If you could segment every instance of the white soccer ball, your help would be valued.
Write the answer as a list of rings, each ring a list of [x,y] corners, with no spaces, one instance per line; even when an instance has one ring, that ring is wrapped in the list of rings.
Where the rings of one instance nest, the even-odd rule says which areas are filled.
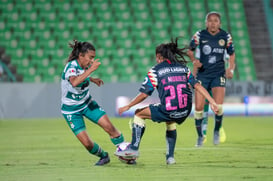
[[[116,151],[118,152],[123,151],[129,147],[131,143],[129,142],[124,142],[120,144],[118,145],[120,146],[118,146]]]
[[[130,157],[126,157],[118,156],[118,158],[122,163],[131,164],[135,164],[135,162],[136,158],[134,157],[135,158]],[[129,147],[131,143],[127,142],[124,142],[122,143],[117,147],[116,152],[118,152],[123,151]]]

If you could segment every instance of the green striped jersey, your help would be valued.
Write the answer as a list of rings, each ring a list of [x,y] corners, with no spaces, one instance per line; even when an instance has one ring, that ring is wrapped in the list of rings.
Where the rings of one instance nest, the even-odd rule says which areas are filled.
[[[88,104],[92,101],[92,98],[89,92],[89,81],[90,83],[89,77],[87,78],[80,84],[75,87],[74,88],[68,79],[72,76],[77,76],[83,74],[85,70],[80,67],[77,60],[73,60],[69,62],[68,62],[65,67],[63,72],[62,73],[61,85],[62,95],[62,99],[61,112],[64,114],[71,114],[82,110],[86,108]]]

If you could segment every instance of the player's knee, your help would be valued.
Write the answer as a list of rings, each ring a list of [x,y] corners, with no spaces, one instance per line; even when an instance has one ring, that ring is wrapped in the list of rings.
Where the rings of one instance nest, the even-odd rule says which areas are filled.
[[[217,115],[219,116],[223,115],[223,105],[221,104],[216,105],[218,106],[218,110],[219,110]]]
[[[142,127],[145,127],[145,120],[135,115],[134,118],[133,123],[138,125]]]
[[[166,127],[167,131],[174,130],[176,130],[176,123],[174,122],[175,123],[166,124]]]
[[[198,119],[203,119],[203,110],[201,111],[196,111],[195,109],[194,114],[194,118],[200,120]]]

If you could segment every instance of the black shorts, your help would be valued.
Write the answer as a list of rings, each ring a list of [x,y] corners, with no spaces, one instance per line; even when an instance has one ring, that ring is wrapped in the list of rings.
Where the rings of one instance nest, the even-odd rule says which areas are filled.
[[[149,106],[151,113],[151,117],[152,121],[160,123],[161,122],[175,122],[178,124],[182,124],[186,119],[189,115],[191,111],[192,107],[192,104],[189,104],[189,106],[187,108],[180,111],[175,111],[167,112],[162,110],[160,104],[150,104]]]

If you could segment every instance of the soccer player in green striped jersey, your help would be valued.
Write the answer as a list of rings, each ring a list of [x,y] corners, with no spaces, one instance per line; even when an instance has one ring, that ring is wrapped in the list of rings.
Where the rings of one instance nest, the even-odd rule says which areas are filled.
[[[97,59],[95,60],[96,53],[95,48],[91,43],[87,42],[80,42],[74,39],[74,44],[69,44],[72,49],[73,49],[69,57],[66,65],[62,74],[61,84],[62,92],[62,100],[61,111],[64,117],[70,128],[78,139],[84,146],[88,151],[89,153],[100,157],[99,161],[94,165],[104,165],[110,162],[109,154],[103,150],[97,143],[91,140],[86,130],[85,122],[84,121],[84,117],[88,118],[92,122],[99,125],[107,133],[108,133],[113,144],[117,146],[124,141],[124,137],[120,131],[116,129],[109,119],[102,107],[100,107],[97,103],[92,97],[89,92],[89,82],[95,83],[97,86],[101,86],[104,82],[100,79],[91,77],[90,74],[96,70],[101,64]]]

